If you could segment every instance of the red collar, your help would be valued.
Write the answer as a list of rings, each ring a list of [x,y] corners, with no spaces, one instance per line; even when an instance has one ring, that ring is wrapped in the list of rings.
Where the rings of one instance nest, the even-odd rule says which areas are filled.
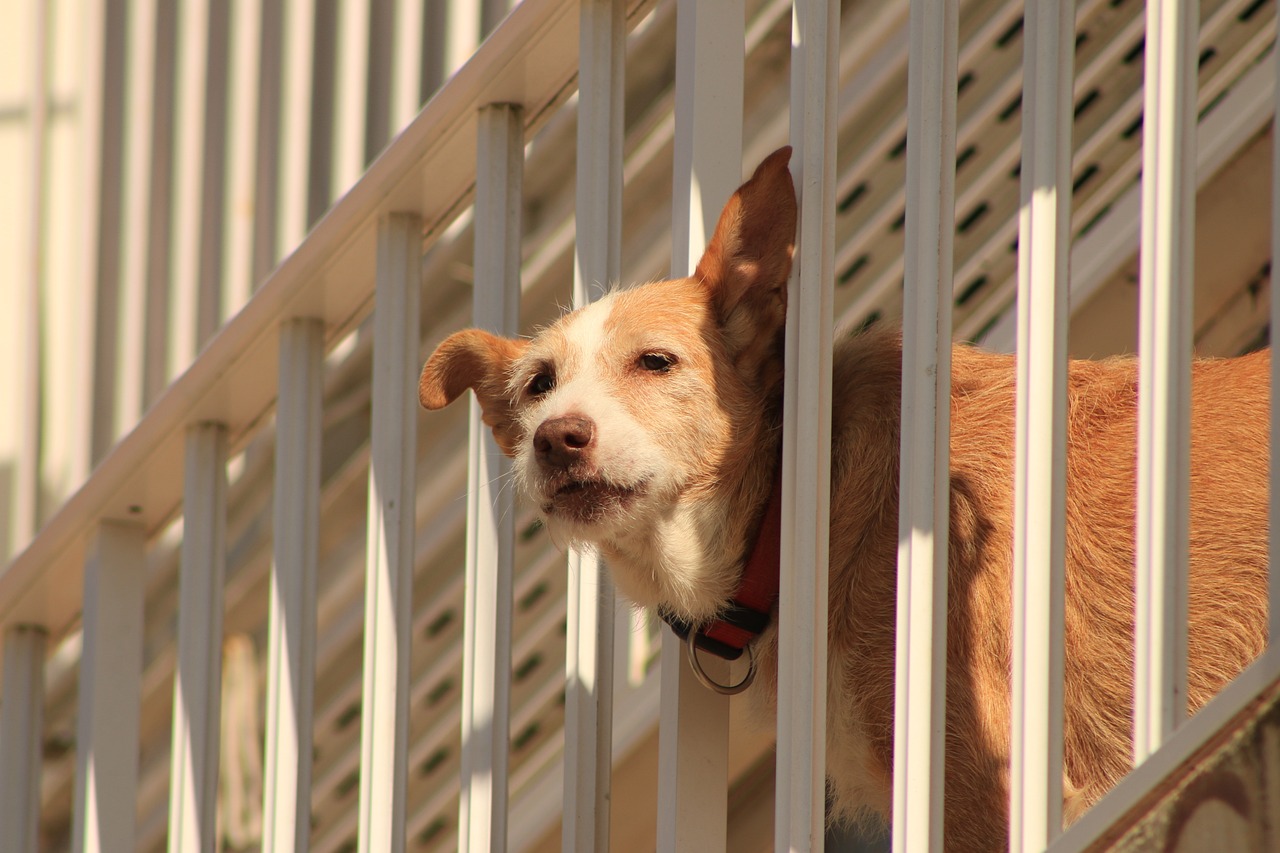
[[[714,620],[702,626],[697,632],[696,645],[701,649],[728,660],[735,660],[752,641],[762,634],[772,618],[772,610],[778,598],[780,582],[781,492],[781,465],[779,465],[772,493],[760,525],[754,546],[745,564],[739,586],[730,603]],[[686,639],[693,626],[666,611],[661,611],[662,617],[682,639]]]

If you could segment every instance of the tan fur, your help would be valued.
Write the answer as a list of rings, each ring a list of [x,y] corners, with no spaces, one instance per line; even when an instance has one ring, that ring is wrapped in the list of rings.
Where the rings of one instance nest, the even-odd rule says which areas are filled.
[[[665,606],[690,621],[706,620],[727,603],[771,487],[778,458],[783,316],[796,209],[784,151],[768,159],[728,205],[695,278],[647,285],[612,296],[602,334],[588,331],[586,315],[570,314],[525,346],[471,331],[446,340],[424,369],[420,399],[438,409],[471,385],[523,474],[526,489],[568,536],[601,549],[621,589],[641,606]],[[891,804],[901,347],[896,331],[876,330],[839,343],[834,355],[828,726],[828,774],[838,817],[888,816]],[[959,346],[953,351],[945,837],[948,850],[997,850],[1007,845],[1010,706],[1014,394],[1013,358]],[[1129,770],[1131,735],[1137,372],[1134,360],[1118,359],[1070,365],[1067,531],[1065,814],[1073,820]],[[1193,367],[1189,707],[1199,708],[1263,649],[1266,637],[1268,355],[1261,353],[1238,359],[1196,362]],[[610,418],[596,425],[601,436],[574,473],[604,491],[625,489],[626,499],[586,524],[563,519],[553,492],[565,474],[542,470],[530,439],[550,405],[528,395],[530,377],[548,369],[567,385],[587,371],[574,347],[593,342],[591,385],[620,403],[621,422],[642,424],[653,459],[609,445]],[[761,675],[752,691],[770,709],[776,692],[776,633],[772,628],[756,645]],[[677,359],[670,371],[646,371],[641,360],[652,351]],[[590,402],[563,403],[575,414]]]

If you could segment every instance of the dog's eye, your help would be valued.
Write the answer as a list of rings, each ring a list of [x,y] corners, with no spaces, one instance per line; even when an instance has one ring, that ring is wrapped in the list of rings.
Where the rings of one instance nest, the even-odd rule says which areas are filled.
[[[553,389],[555,383],[552,375],[548,373],[537,373],[529,382],[527,386],[527,391],[530,395],[535,397],[543,395]]]
[[[671,368],[674,363],[674,359],[670,356],[658,353],[649,353],[640,357],[639,362],[642,367],[646,370],[654,372],[666,372]]]

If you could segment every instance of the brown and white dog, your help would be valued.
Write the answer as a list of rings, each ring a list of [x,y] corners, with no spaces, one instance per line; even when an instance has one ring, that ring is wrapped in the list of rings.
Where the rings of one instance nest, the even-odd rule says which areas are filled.
[[[471,388],[526,493],[536,501],[555,540],[593,545],[603,555],[619,589],[638,606],[659,608],[676,621],[703,626],[729,611],[772,493],[779,463],[785,302],[797,218],[785,148],[769,157],[729,201],[694,276],[617,291],[564,317],[529,340],[503,339],[478,330],[459,331],[442,343],[424,367],[419,388],[422,406],[438,410]],[[838,815],[889,814],[891,802],[901,354],[900,336],[889,329],[840,340],[834,353],[827,772]],[[953,352],[945,831],[950,850],[1004,849],[1007,833],[1010,720],[1014,395],[1014,358],[959,345]],[[1070,365],[1068,484],[1064,807],[1070,821],[1096,800],[1131,767],[1137,365],[1129,358]],[[1198,708],[1262,651],[1266,641],[1268,356],[1261,353],[1237,359],[1197,361],[1193,367],[1189,707]],[[776,681],[776,633],[769,627],[752,648],[762,675],[753,689],[772,708]]]

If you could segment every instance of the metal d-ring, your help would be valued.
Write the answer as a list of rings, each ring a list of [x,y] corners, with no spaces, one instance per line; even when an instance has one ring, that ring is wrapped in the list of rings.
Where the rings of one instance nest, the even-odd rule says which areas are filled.
[[[749,668],[747,673],[741,681],[736,684],[725,685],[715,682],[703,669],[697,656],[696,631],[690,630],[686,639],[686,644],[688,659],[693,672],[699,681],[707,688],[719,694],[729,696],[741,693],[751,685],[756,675],[756,668],[753,649],[749,644],[746,648],[749,658]]]

